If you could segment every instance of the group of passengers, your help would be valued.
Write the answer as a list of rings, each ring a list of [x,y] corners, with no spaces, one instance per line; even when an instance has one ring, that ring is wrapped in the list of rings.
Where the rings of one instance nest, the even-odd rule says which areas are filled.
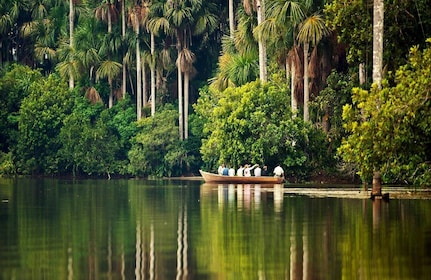
[[[250,164],[243,165],[245,166],[240,165],[240,166],[235,172],[235,169],[231,167],[227,167],[225,164],[221,164],[218,169],[218,174],[220,175],[231,176],[243,176],[248,177],[253,176],[257,177],[264,176],[268,176],[269,174],[268,169],[266,165],[261,168],[258,163],[251,166]],[[280,165],[278,165],[274,170],[273,172],[275,177],[283,177],[284,175],[284,171]]]

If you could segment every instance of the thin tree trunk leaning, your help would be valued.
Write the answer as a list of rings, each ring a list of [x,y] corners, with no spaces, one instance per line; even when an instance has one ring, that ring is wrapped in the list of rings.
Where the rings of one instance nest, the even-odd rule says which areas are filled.
[[[304,56],[304,122],[308,122],[309,120],[309,105],[308,107],[309,99],[309,89],[308,76],[309,78],[308,71],[308,59],[309,43],[307,42],[305,43],[304,44],[304,48],[303,52]]]
[[[69,42],[71,50],[72,49],[74,48],[74,16],[75,18],[74,9],[73,0],[69,0],[69,33],[70,37]],[[71,74],[69,77],[69,88],[73,89],[74,87],[74,80],[73,73],[71,73]]]
[[[373,76],[373,83],[376,83],[380,89],[382,78],[383,54],[383,38],[384,16],[384,0],[374,0],[373,15],[373,68],[372,72]]]
[[[265,43],[262,38],[258,38],[259,56],[259,75],[261,82],[266,82],[267,80],[266,58],[266,48]],[[257,15],[258,25],[262,23],[265,19],[265,15],[264,0],[258,0],[256,1],[257,9]]]

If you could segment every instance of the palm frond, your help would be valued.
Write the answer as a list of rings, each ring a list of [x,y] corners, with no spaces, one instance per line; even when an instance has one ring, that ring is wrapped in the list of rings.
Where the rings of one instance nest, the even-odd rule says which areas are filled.
[[[96,81],[100,78],[106,78],[109,80],[111,80],[120,74],[122,70],[122,64],[115,61],[109,60],[104,60],[99,67],[96,72]]]
[[[298,41],[303,42],[310,42],[314,47],[325,35],[329,34],[329,30],[325,23],[324,19],[319,15],[314,15],[309,17],[301,24],[297,37]]]

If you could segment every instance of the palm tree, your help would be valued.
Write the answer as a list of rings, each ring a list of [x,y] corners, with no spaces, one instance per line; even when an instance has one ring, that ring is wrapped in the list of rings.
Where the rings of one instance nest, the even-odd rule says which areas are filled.
[[[57,49],[58,57],[61,62],[56,65],[56,68],[63,79],[69,78],[69,88],[74,88],[74,83],[76,77],[77,79],[80,75],[80,64],[78,58],[77,60],[77,55],[76,50],[71,47],[70,44],[64,43]]]
[[[285,67],[287,71],[286,76],[290,70],[291,84],[291,108],[293,117],[295,117],[298,109],[298,95],[301,90],[298,77],[301,76],[301,71],[302,62],[299,53],[300,48],[297,43],[296,35],[299,24],[305,17],[303,2],[297,1],[288,1],[268,0],[267,19],[255,30],[257,32],[271,44],[272,44],[274,49],[283,50],[287,53],[284,55],[280,54],[285,57]]]
[[[256,19],[247,14],[247,6],[239,8],[237,12],[238,20],[238,26],[233,39],[231,36],[224,36],[222,39],[222,54],[219,58],[218,67],[218,72],[216,76],[210,80],[212,86],[215,86],[218,90],[222,91],[230,86],[240,86],[246,83],[254,80],[259,77],[258,50],[258,46],[253,34],[253,30],[256,25]]]
[[[96,19],[100,20],[107,23],[107,28],[108,36],[104,39],[105,46],[113,46],[113,49],[105,52],[107,59],[106,64],[112,64],[113,61],[111,61],[113,53],[117,53],[117,50],[115,42],[116,38],[111,38],[112,30],[112,23],[118,21],[118,11],[115,6],[112,2],[112,0],[106,0],[100,4],[95,10],[95,15]],[[112,108],[113,104],[114,92],[113,85],[112,81],[109,81],[110,91],[108,105],[109,108]],[[112,41],[115,44],[111,44]],[[112,63],[108,63],[109,60]]]
[[[148,4],[145,2],[139,4],[136,1],[133,8],[129,9],[129,21],[133,28],[136,34],[136,66],[137,88],[137,119],[140,120],[142,116],[142,89],[141,62],[140,39],[139,41],[140,33],[140,26],[142,26],[148,14]]]
[[[265,36],[262,36],[261,33],[255,31],[254,33],[256,38],[257,38],[259,50],[259,77],[262,82],[267,82],[267,68],[266,64],[267,62],[265,40]],[[244,0],[243,2],[246,13],[250,15],[252,10],[255,10],[257,14],[257,25],[262,24],[265,20],[265,4],[264,0],[251,0]]]
[[[112,32],[112,22],[113,22],[117,21],[118,17],[118,11],[115,6],[112,2],[114,2],[111,0],[104,0],[95,10],[95,16],[97,19],[107,23],[107,28],[108,28],[107,32],[110,33]]]
[[[309,79],[308,70],[309,58],[308,60],[310,42],[313,47],[317,47],[318,42],[325,36],[329,33],[328,29],[325,25],[324,19],[319,15],[314,15],[307,18],[301,23],[299,32],[297,37],[299,42],[303,44],[304,62],[304,121],[309,121],[309,105],[308,107],[309,99]]]
[[[96,81],[100,78],[107,78],[108,80],[109,85],[110,89],[110,96],[112,96],[113,92],[113,79],[118,76],[121,71],[122,67],[123,66],[119,63],[111,60],[104,60],[99,67],[96,72]],[[112,100],[110,97],[109,102],[109,108],[113,107],[112,106]]]

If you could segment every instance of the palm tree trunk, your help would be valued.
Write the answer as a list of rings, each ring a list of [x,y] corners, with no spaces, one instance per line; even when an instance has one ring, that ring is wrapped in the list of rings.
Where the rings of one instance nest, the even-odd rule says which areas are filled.
[[[261,82],[266,82],[267,80],[266,59],[266,48],[265,43],[262,38],[259,38],[258,42],[259,52],[259,70],[260,78]],[[264,0],[258,0],[256,1],[257,7],[257,11],[258,25],[262,23],[265,19],[265,15]]]
[[[109,97],[108,104],[108,108],[112,108],[113,104],[113,88],[112,83],[113,85],[112,79],[110,79],[108,80],[110,92]]]
[[[107,21],[108,25],[108,29],[107,32],[110,33],[112,32],[112,22],[110,6],[109,5],[111,4],[108,4],[107,9],[108,7],[107,14],[108,19]],[[112,80],[110,80],[109,83],[110,88],[110,92],[108,104],[108,108],[112,108],[113,104],[113,89]]]
[[[147,78],[145,62],[143,62],[142,65],[142,94],[143,96],[142,101],[143,107],[147,106],[148,97],[147,92],[148,92],[147,87]]]
[[[304,44],[304,48],[303,52],[304,56],[304,121],[307,122],[309,121],[309,105],[308,107],[309,99],[309,85],[308,81],[309,77],[308,72],[308,61],[309,43],[307,42],[305,43]]]
[[[295,93],[295,89],[296,83],[295,85],[296,68],[295,64],[292,59],[291,64],[291,104],[292,116],[294,119],[297,115],[298,108],[298,104]]]
[[[188,115],[189,97],[189,81],[190,77],[189,76],[189,72],[185,72],[184,75],[184,138],[187,139],[188,139]]]
[[[235,27],[234,16],[234,2],[233,0],[229,0],[228,2],[229,8],[229,21],[230,33],[230,37],[233,38],[234,36]]]
[[[183,86],[182,75],[182,71],[179,58],[180,58],[181,50],[181,44],[179,30],[177,30],[176,39],[177,37],[176,49],[177,47],[177,68],[178,82],[177,80],[178,86],[178,97],[179,117],[179,138],[180,140],[184,140],[184,132],[183,111]]]
[[[363,62],[359,64],[359,83],[361,86],[365,84],[366,80],[365,71],[365,67]]]
[[[126,78],[127,80],[126,73],[125,53],[123,57],[122,74],[122,95],[124,100],[126,93]],[[123,0],[121,1],[122,17],[122,39],[125,40],[126,34],[126,24],[125,5],[125,1],[127,0]]]
[[[108,33],[111,33],[112,31],[112,19],[111,15],[110,4],[108,4],[107,18],[108,28]]]
[[[74,9],[73,0],[69,0],[69,34],[70,38],[69,40],[70,48],[73,49],[74,47],[74,16],[75,18]],[[74,88],[74,78],[72,73],[69,78],[69,88]]]
[[[180,66],[177,67],[178,81],[178,97],[179,117],[179,136],[180,140],[183,140],[184,139],[184,135],[183,118],[183,101],[182,103],[183,97],[183,92],[182,85],[183,87],[182,78],[182,74]]]
[[[155,114],[156,93],[156,88],[155,69],[155,60],[154,56],[155,50],[155,37],[153,32],[151,32],[151,40],[150,44],[151,52],[151,61],[150,67],[151,74],[150,72],[151,86],[151,115],[154,116]]]
[[[140,120],[142,115],[142,92],[141,71],[141,59],[140,54],[139,33],[139,26],[137,23],[136,32],[137,37],[136,40],[136,66],[137,86],[137,120]]]

